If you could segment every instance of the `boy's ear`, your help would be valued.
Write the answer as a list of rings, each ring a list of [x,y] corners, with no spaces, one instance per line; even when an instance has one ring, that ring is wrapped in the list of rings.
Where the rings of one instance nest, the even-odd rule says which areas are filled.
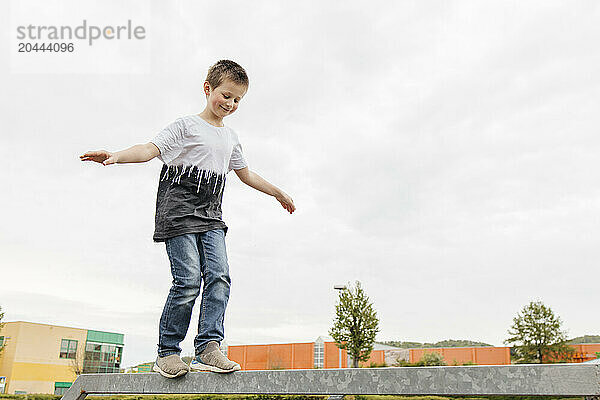
[[[210,93],[211,87],[210,89],[210,85],[207,80],[206,82],[205,80],[203,87],[205,95],[208,96]]]

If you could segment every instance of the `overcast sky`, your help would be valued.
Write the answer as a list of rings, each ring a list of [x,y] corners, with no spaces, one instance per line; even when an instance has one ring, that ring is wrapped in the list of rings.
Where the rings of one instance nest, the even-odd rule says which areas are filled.
[[[327,334],[334,316],[335,285],[360,280],[381,318],[378,340],[436,341],[450,338],[476,340],[502,346],[515,314],[531,300],[542,300],[561,317],[570,337],[600,333],[596,310],[600,301],[598,259],[600,255],[599,186],[600,4],[596,1],[309,1],[287,2],[273,1],[65,1],[40,11],[41,0],[0,3],[1,34],[0,89],[1,146],[0,302],[7,322],[19,320],[125,333],[124,367],[155,359],[159,318],[172,280],[164,243],[152,243],[156,194],[161,162],[108,166],[80,162],[79,155],[88,150],[120,150],[149,140],[176,117],[201,112],[206,102],[201,90],[208,67],[219,59],[232,58],[247,69],[251,85],[237,112],[224,121],[238,132],[250,168],[292,196],[298,211],[290,216],[276,200],[241,183],[234,173],[228,174],[223,204],[232,287],[225,325],[228,344],[310,341]],[[131,22],[145,27],[145,40],[101,40],[91,46],[79,40],[72,54],[18,54],[15,27],[25,24],[79,26],[83,20],[101,26]],[[198,313],[196,306],[183,354],[192,353]]]

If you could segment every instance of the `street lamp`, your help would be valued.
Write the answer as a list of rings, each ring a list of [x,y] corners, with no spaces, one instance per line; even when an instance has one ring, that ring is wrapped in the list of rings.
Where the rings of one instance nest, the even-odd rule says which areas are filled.
[[[342,352],[341,348],[338,348],[338,352],[339,368],[342,368]],[[334,285],[334,289],[342,291],[347,289],[346,285]]]

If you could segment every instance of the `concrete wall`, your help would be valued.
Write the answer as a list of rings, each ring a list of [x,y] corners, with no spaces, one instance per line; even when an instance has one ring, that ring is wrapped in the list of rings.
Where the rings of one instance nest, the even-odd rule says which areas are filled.
[[[398,349],[396,350],[385,350],[384,353],[385,363],[389,366],[393,366],[401,360],[404,361],[409,362],[410,358],[410,349]]]

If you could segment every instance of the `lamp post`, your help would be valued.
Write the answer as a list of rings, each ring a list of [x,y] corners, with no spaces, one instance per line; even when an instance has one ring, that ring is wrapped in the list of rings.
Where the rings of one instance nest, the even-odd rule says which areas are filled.
[[[339,368],[342,368],[342,352],[341,348],[338,348],[338,352]],[[347,289],[346,285],[334,285],[334,289],[337,290],[342,291]]]

